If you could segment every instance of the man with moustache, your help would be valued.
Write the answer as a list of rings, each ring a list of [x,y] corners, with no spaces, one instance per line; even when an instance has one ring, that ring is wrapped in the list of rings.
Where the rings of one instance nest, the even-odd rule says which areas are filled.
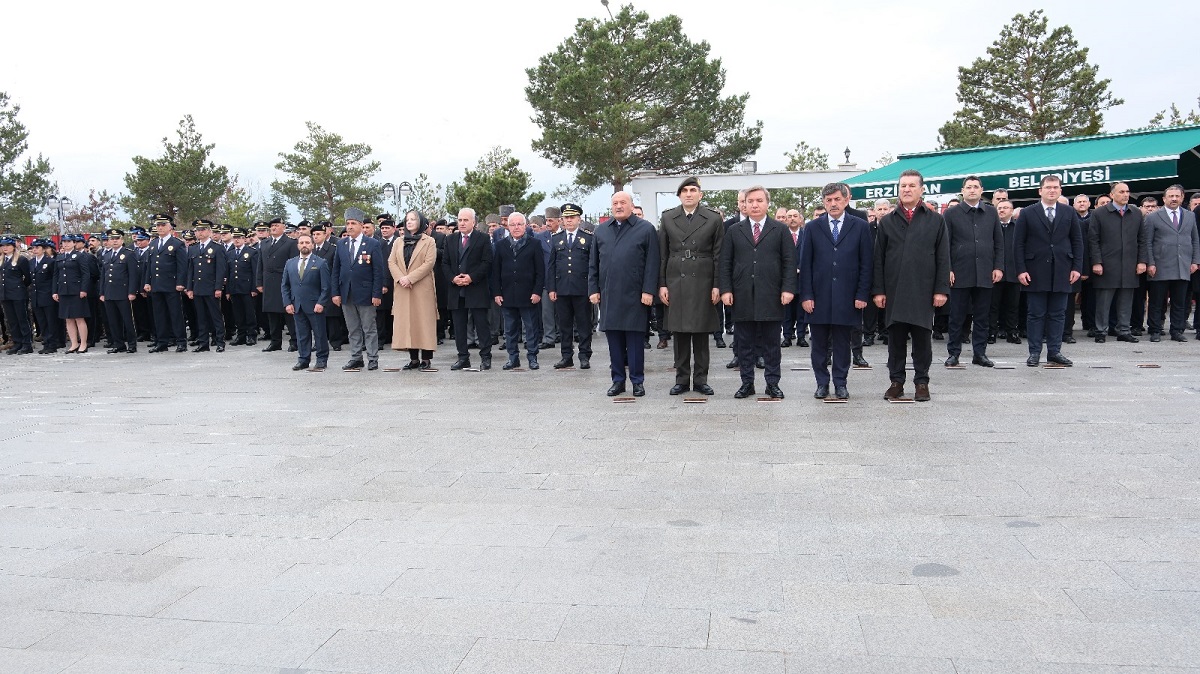
[[[492,362],[492,331],[489,319],[489,306],[495,306],[490,287],[493,254],[491,242],[488,235],[476,229],[476,212],[470,208],[463,208],[459,210],[457,223],[458,231],[445,238],[442,265],[450,284],[447,301],[452,317],[458,358],[450,370],[462,370],[471,366],[469,350],[468,331],[469,321],[474,323],[480,358],[480,370],[490,370]]]
[[[99,288],[99,298],[106,314],[109,340],[112,344],[107,354],[137,352],[137,340],[133,322],[132,303],[138,292],[140,283],[138,266],[135,253],[123,245],[124,232],[119,229],[112,229],[108,234],[108,240],[115,245],[103,263]]]
[[[262,351],[267,352],[282,350],[282,330],[286,324],[289,331],[289,351],[296,351],[295,341],[294,318],[285,312],[281,290],[282,285],[283,271],[287,260],[299,253],[295,240],[285,235],[285,224],[282,218],[273,218],[269,224],[269,236],[260,240],[259,257],[260,267],[258,275],[259,285],[257,289],[262,299],[262,312],[266,316],[268,327],[267,336],[269,343]]]
[[[332,303],[342,309],[350,339],[351,358],[342,369],[346,372],[364,367],[363,354],[366,353],[366,369],[372,371],[378,369],[378,334],[376,322],[377,308],[382,302],[382,291],[387,263],[379,242],[367,234],[364,227],[366,215],[360,208],[352,207],[344,212],[347,236],[338,242],[332,270]]]
[[[1111,202],[1094,210],[1088,230],[1088,259],[1091,264],[1091,279],[1096,295],[1095,342],[1104,344],[1109,326],[1109,310],[1115,306],[1116,316],[1115,333],[1118,341],[1135,343],[1140,340],[1132,334],[1131,321],[1135,293],[1139,291],[1140,276],[1146,272],[1148,252],[1147,233],[1143,228],[1143,212],[1130,204],[1130,188],[1125,182],[1117,182],[1112,185],[1110,191]]]
[[[330,296],[332,285],[330,269],[325,260],[313,252],[313,240],[311,234],[301,234],[296,237],[298,256],[287,261],[281,288],[286,313],[295,317],[298,346],[298,362],[292,367],[293,371],[308,369],[313,350],[316,354],[315,372],[326,370],[329,350],[323,313]]]
[[[574,367],[574,337],[578,335],[580,369],[590,369],[592,330],[592,312],[588,297],[588,279],[587,274],[593,237],[579,228],[583,208],[573,203],[566,203],[559,210],[562,216],[562,230],[553,235],[550,242],[551,249],[546,280],[547,295],[555,307],[555,319],[561,336],[560,349],[562,358],[554,366],[555,370]]]
[[[187,352],[187,337],[184,325],[182,301],[180,294],[185,288],[188,263],[187,249],[183,241],[173,235],[173,218],[167,214],[158,214],[153,220],[158,236],[150,245],[142,275],[143,291],[149,294],[152,306],[156,343],[148,352],[167,352],[172,341],[177,345],[176,352]]]

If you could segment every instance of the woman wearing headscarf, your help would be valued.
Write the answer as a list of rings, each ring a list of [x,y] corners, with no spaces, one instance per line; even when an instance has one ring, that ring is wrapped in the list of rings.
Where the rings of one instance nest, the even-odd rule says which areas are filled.
[[[429,369],[437,341],[436,331],[437,313],[435,282],[433,274],[437,259],[437,247],[434,240],[427,232],[429,223],[426,217],[414,209],[405,214],[403,241],[394,244],[388,263],[394,283],[392,349],[409,351],[410,361],[403,370]]]

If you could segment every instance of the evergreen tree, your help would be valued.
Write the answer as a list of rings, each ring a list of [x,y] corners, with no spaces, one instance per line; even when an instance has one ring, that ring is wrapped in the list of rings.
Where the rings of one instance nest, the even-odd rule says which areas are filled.
[[[295,145],[292,153],[280,153],[281,160],[275,166],[288,177],[284,180],[273,181],[271,187],[297,208],[300,213],[311,219],[337,221],[348,207],[354,206],[373,213],[381,188],[371,180],[379,172],[380,162],[368,159],[372,151],[370,145],[346,143],[340,135],[326,131],[314,122],[306,122],[308,137]]]
[[[229,186],[228,169],[215,164],[209,157],[216,144],[204,144],[191,115],[186,115],[180,122],[176,132],[177,142],[171,144],[167,138],[163,137],[164,154],[155,160],[138,156],[134,157],[135,173],[125,175],[125,183],[129,193],[120,199],[121,206],[134,217],[134,222],[146,222],[153,214],[166,213],[175,217],[177,224],[186,224],[197,218],[212,217],[214,204]]]
[[[510,149],[497,147],[491,149],[477,164],[475,168],[466,170],[462,182],[452,182],[447,189],[447,204],[451,213],[456,213],[460,208],[467,207],[474,208],[481,222],[485,214],[498,212],[499,206],[507,204],[515,205],[516,210],[527,215],[545,199],[545,192],[529,192],[531,185],[531,174],[519,168],[519,160],[512,156]]]
[[[52,170],[48,160],[40,154],[35,158],[27,156],[29,131],[17,118],[21,106],[12,103],[6,92],[0,92],[0,219],[14,224],[19,232],[32,225],[34,217],[44,209],[44,200],[53,190],[49,178]]]

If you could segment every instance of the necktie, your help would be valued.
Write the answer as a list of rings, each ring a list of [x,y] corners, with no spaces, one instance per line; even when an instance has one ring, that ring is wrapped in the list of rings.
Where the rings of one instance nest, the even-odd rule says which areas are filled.
[[[574,234],[572,233],[568,233],[567,241],[568,245],[568,247],[572,247],[573,246]]]
[[[757,222],[753,222],[753,241],[756,245],[758,243],[761,233],[761,225]]]
[[[469,235],[465,234],[461,235],[462,249],[464,251],[466,250],[469,244]]]
[[[305,271],[308,257],[302,257],[300,260],[298,272],[299,277],[302,281]]]
[[[840,220],[836,219],[832,223],[832,237],[835,244],[836,244],[839,236],[839,230]]]
[[[1178,216],[1177,211],[1171,211],[1172,224],[1174,228],[1178,230],[1179,228]]]
[[[1118,207],[1118,211],[1122,217],[1123,217],[1125,213],[1125,209],[1124,207],[1120,207],[1119,209]]]
[[[357,254],[359,247],[359,241],[356,237],[352,242],[351,249],[351,261],[353,261]]]
[[[1046,210],[1046,215],[1048,220],[1053,224],[1054,216],[1054,208],[1049,206]]]
[[[904,213],[904,216],[907,222],[911,223],[914,213],[913,209],[909,209],[905,208],[906,209],[902,209]]]
[[[689,222],[692,221],[694,213],[687,213],[686,217]]]
[[[792,232],[792,234],[794,242],[794,244],[798,245],[798,242],[799,230]]]

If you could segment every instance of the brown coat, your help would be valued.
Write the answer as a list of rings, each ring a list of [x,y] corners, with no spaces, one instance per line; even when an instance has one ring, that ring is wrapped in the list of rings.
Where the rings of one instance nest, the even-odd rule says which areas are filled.
[[[437,314],[435,279],[432,272],[437,261],[437,248],[433,238],[428,235],[422,235],[416,244],[411,257],[411,265],[406,265],[404,259],[404,242],[397,239],[387,263],[394,281],[392,313],[394,317],[392,344],[393,350],[412,349],[435,350],[437,343],[436,328]],[[408,289],[401,286],[399,279],[407,276],[412,284]]]

